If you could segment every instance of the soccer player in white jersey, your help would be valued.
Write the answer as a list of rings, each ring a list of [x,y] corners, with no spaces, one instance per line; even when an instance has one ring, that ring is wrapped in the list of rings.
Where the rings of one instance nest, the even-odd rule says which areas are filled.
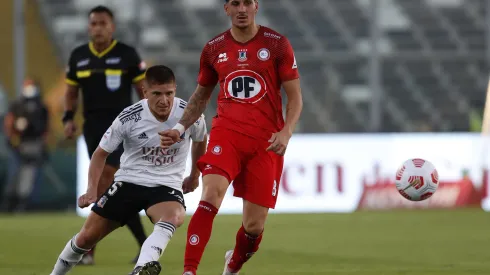
[[[185,213],[185,206],[183,194],[194,191],[199,183],[200,172],[195,162],[205,153],[207,142],[207,130],[202,116],[182,135],[180,141],[166,149],[161,148],[158,132],[174,127],[182,117],[186,102],[175,97],[176,83],[173,71],[164,65],[150,67],[146,72],[145,99],[125,109],[114,121],[103,137],[90,162],[87,192],[79,198],[78,205],[83,208],[95,202],[91,212],[81,230],[67,244],[59,256],[51,275],[64,275],[81,260],[83,255],[112,231],[124,224],[126,220],[143,209],[154,224],[154,230],[144,243],[137,263],[131,275],[158,275],[162,268],[158,262],[175,230],[183,224]],[[124,149],[119,170],[115,173],[115,181],[98,200],[96,190],[107,156],[118,147],[123,142]],[[184,178],[187,158],[190,146],[193,164],[190,176]]]

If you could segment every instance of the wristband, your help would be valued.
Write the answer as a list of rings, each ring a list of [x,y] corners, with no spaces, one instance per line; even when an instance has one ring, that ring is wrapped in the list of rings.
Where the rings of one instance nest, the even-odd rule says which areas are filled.
[[[74,111],[68,110],[70,111],[65,111],[65,112],[62,119],[63,124],[74,119],[74,115],[75,115]]]
[[[177,123],[172,129],[178,130],[179,131],[179,135],[182,136],[182,135],[185,131],[186,130],[184,125],[183,125],[179,123]]]

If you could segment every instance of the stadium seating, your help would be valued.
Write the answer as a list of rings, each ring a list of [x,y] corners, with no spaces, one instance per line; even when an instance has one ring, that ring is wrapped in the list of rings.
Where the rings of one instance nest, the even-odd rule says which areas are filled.
[[[378,19],[381,38],[376,43],[381,67],[382,101],[380,105],[383,120],[380,131],[455,131],[468,129],[468,114],[472,102],[484,100],[487,81],[488,64],[485,58],[484,10],[485,0],[388,0],[379,2]],[[369,87],[370,63],[372,56],[370,37],[370,0],[290,0],[270,1],[260,1],[260,23],[270,26],[287,36],[295,49],[302,78],[305,106],[298,130],[304,132],[369,132],[371,92]],[[86,14],[89,8],[97,4],[106,4],[115,10],[118,23],[118,38],[137,45],[144,58],[155,63],[163,62],[176,70],[178,78],[180,96],[187,99],[194,89],[200,52],[205,42],[230,25],[223,13],[221,0],[194,1],[174,0],[153,0],[147,1],[125,0],[100,1],[86,0],[38,0],[42,5],[42,13],[61,53],[61,57],[66,60],[71,48],[86,40]],[[208,120],[215,112],[214,107],[207,110]]]

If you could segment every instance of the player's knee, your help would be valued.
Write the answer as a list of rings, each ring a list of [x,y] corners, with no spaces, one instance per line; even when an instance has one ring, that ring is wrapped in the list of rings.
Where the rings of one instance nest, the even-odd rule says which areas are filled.
[[[159,221],[167,222],[172,224],[177,228],[183,225],[184,221],[184,215],[180,215],[176,214],[164,219],[162,219]]]
[[[248,234],[256,236],[260,235],[263,231],[264,230],[265,222],[264,221],[256,220],[248,220],[243,222],[243,226],[245,230]]]
[[[98,240],[98,235],[93,233],[89,230],[82,229],[76,236],[75,241],[76,246],[85,249],[89,249],[93,248],[96,244]]]
[[[164,222],[169,223],[173,225],[177,228],[183,225],[185,217],[185,210],[181,210],[183,211],[176,211],[173,213],[169,215],[168,214],[163,217],[162,216],[159,220],[159,222]]]
[[[208,175],[205,182],[203,183],[203,187],[202,200],[207,202],[219,208],[223,199],[225,195],[229,184],[223,176],[224,181],[221,178],[213,180],[215,178],[211,178],[208,176],[215,176],[213,175]]]

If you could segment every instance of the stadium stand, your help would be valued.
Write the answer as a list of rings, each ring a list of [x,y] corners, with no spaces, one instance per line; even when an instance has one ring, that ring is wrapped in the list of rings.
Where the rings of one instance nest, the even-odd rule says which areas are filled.
[[[485,0],[464,1],[460,0],[379,0],[379,16],[381,38],[377,43],[382,68],[381,79],[384,94],[381,105],[383,117],[382,131],[389,132],[426,130],[439,131],[456,131],[468,129],[468,115],[472,102],[484,99],[488,75],[488,65],[485,59],[484,13]],[[298,130],[304,132],[368,132],[371,93],[368,84],[370,49],[370,0],[292,0],[270,1],[260,1],[261,12],[260,23],[268,25],[288,37],[293,45],[301,69],[305,106]],[[118,36],[121,40],[136,44],[146,59],[156,63],[162,62],[177,70],[180,96],[187,99],[194,89],[200,52],[205,42],[223,30],[229,24],[223,13],[221,0],[194,1],[174,0],[153,0],[147,1],[125,0],[38,0],[41,4],[42,12],[64,61],[72,47],[86,41],[86,13],[93,5],[106,4],[115,10],[118,23]],[[208,120],[215,112],[214,107],[207,110]]]

